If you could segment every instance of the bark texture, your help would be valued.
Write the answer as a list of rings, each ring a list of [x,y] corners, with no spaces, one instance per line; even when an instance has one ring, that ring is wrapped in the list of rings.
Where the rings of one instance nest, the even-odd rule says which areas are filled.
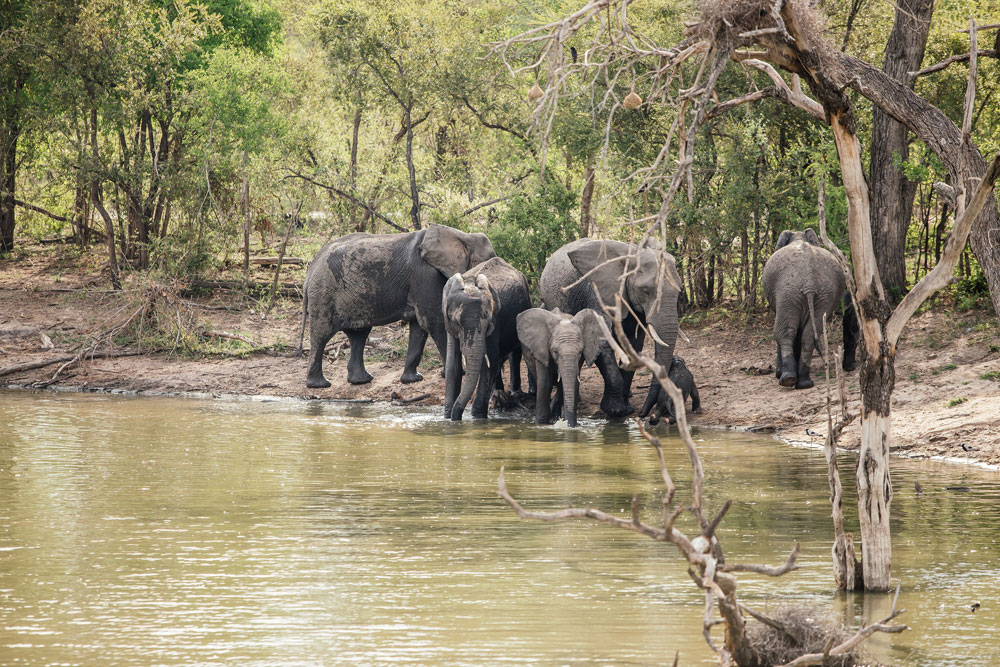
[[[905,243],[916,191],[916,183],[909,181],[896,164],[908,160],[908,128],[875,105],[873,112],[870,172],[873,241],[876,259],[885,288],[891,300],[898,301],[906,289],[905,261]],[[900,0],[896,7],[895,23],[886,48],[882,71],[888,76],[912,90],[916,77],[910,73],[920,68],[924,53],[933,7],[933,0]]]

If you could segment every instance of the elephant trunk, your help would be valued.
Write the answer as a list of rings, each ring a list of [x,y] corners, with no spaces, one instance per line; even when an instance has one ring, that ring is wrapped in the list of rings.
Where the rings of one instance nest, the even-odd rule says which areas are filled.
[[[678,330],[678,322],[676,306],[676,293],[670,294],[664,293],[663,298],[665,303],[664,307],[656,310],[648,320],[647,324],[655,331],[654,338],[655,347],[654,360],[663,367],[665,371],[669,371],[673,356]],[[644,418],[658,401],[665,402],[667,398],[655,377],[651,383],[644,405],[639,414]]]
[[[478,384],[483,363],[485,347],[485,332],[479,332],[472,339],[471,344],[460,346],[464,348],[458,354],[464,354],[466,363],[466,374],[462,382],[461,390],[452,408],[451,420],[460,420],[465,408],[469,402]]]
[[[579,364],[578,355],[561,355],[558,360],[558,367],[563,389],[563,414],[570,427],[577,427],[577,412],[579,373]]]

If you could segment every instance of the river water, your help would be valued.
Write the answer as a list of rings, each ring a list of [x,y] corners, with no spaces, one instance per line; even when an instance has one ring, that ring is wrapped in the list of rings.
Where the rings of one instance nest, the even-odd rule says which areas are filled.
[[[713,663],[700,631],[703,600],[674,547],[593,522],[546,524],[519,520],[496,495],[496,477],[504,463],[511,492],[530,510],[589,505],[626,513],[632,493],[638,493],[646,520],[656,522],[661,491],[654,453],[632,426],[585,420],[577,430],[512,421],[445,423],[436,410],[296,402],[222,401],[0,391],[0,665],[664,664],[679,650],[681,665]],[[870,657],[895,665],[1000,665],[1000,474],[939,462],[893,460],[893,561],[909,631],[869,642]],[[735,501],[719,532],[728,561],[778,564],[801,541],[800,570],[778,580],[741,574],[741,601],[764,612],[785,600],[821,605],[852,624],[887,613],[890,596],[838,594],[833,588],[829,553],[831,533],[823,452],[791,447],[761,436],[704,430],[695,433],[706,470],[706,504],[711,513],[728,498]],[[684,498],[691,474],[679,439],[664,437],[670,469]],[[842,458],[849,518],[853,514],[851,458]]]

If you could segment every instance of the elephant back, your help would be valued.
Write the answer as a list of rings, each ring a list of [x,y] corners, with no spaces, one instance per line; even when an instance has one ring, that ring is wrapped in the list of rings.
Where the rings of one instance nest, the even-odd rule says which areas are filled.
[[[780,292],[796,291],[801,293],[824,294],[829,292],[838,295],[844,290],[846,280],[842,270],[834,256],[827,250],[804,241],[798,240],[775,251],[765,265],[762,277],[764,293],[770,305],[774,308]]]

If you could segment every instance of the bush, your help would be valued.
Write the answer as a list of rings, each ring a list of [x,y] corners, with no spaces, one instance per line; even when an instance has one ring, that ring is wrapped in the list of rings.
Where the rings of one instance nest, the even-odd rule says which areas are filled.
[[[552,179],[548,179],[533,192],[513,197],[486,231],[497,254],[523,273],[528,280],[533,293],[537,293],[537,280],[549,256],[561,246],[578,238],[580,233],[579,222],[576,218],[577,195]]]

